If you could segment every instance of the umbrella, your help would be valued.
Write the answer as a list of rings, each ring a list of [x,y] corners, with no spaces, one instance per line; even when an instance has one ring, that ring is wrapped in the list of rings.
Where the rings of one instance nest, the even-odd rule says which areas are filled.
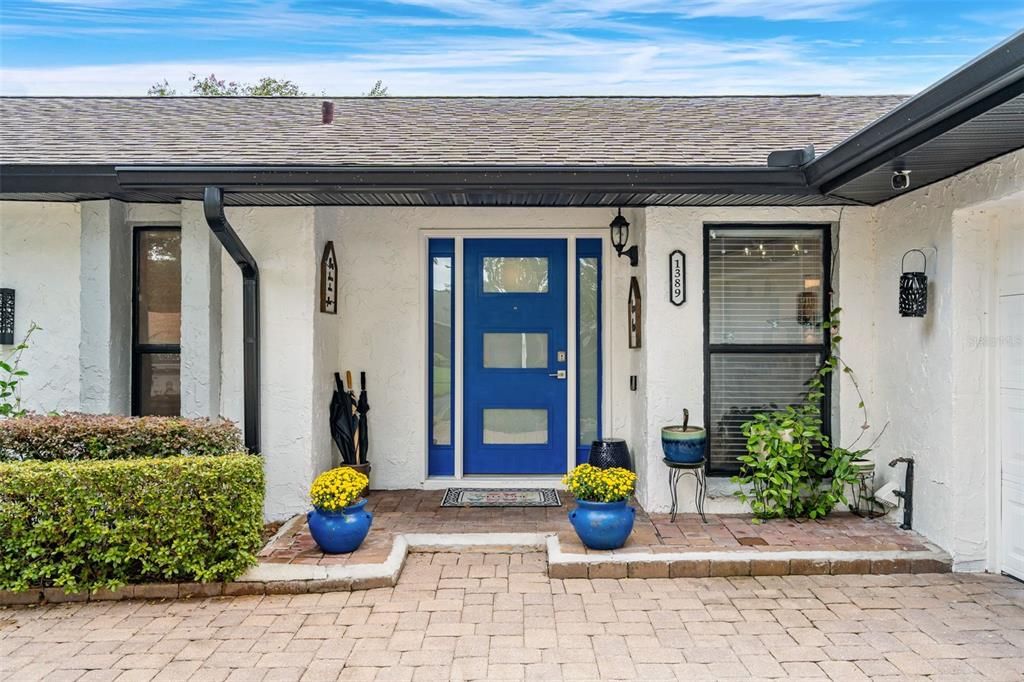
[[[367,414],[370,408],[368,401],[366,389],[366,372],[360,372],[360,392],[356,408],[359,416],[358,423],[358,438],[357,443],[360,461],[364,463],[368,461],[369,440]]]
[[[339,373],[334,374],[336,386],[330,404],[330,428],[332,437],[341,454],[342,464],[357,464],[356,446],[352,417],[354,407],[352,394],[346,390]]]

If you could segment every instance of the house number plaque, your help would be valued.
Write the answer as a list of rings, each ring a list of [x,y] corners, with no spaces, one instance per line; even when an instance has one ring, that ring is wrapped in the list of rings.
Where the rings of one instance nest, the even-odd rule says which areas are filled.
[[[686,301],[686,281],[685,254],[679,250],[675,250],[670,253],[669,260],[669,270],[670,300],[673,305],[680,306]]]

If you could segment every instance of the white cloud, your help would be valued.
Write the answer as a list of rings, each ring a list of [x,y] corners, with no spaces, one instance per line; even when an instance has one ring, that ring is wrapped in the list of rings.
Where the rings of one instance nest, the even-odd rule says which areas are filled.
[[[183,93],[188,91],[188,73],[209,74],[238,81],[252,81],[267,74],[296,81],[306,91],[336,95],[358,95],[381,77],[394,95],[648,94],[881,93],[907,93],[919,90],[937,75],[952,69],[959,59],[945,63],[928,58],[908,69],[907,61],[851,58],[848,53],[831,61],[822,59],[818,52],[789,39],[723,42],[691,38],[661,44],[642,40],[582,39],[555,34],[524,39],[458,38],[426,43],[419,41],[397,42],[342,59],[244,60],[201,60],[46,68],[0,68],[0,90],[5,94],[142,95],[150,85],[166,78]]]
[[[378,5],[315,4],[286,0],[269,3],[252,0],[159,0],[161,7],[176,10],[135,11],[139,3],[120,0],[37,0],[35,5],[6,9],[0,31],[11,44],[43,35],[76,36],[94,41],[151,34],[159,46],[180,42],[202,58],[41,67],[0,65],[0,94],[143,95],[152,83],[167,79],[182,92],[187,92],[190,72],[248,82],[267,75],[293,80],[306,90],[340,95],[361,93],[382,77],[394,95],[486,94],[653,94],[870,93],[915,92],[965,61],[970,55],[902,54],[899,60],[862,56],[863,40],[798,39],[784,33],[765,39],[729,39],[697,32],[689,18],[719,17],[801,21],[840,21],[850,19],[878,0],[673,0],[389,0]],[[219,45],[237,45],[250,45],[249,58],[217,57]],[[295,53],[262,57],[264,40],[295,46]],[[158,0],[142,0],[144,8],[154,6]]]

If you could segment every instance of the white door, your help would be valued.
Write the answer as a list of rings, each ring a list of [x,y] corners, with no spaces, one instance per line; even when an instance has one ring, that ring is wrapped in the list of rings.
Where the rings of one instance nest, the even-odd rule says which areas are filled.
[[[1024,580],[1024,229],[1007,226],[1003,231],[1003,245],[1000,249],[999,328],[999,411],[1001,458],[1001,571]]]

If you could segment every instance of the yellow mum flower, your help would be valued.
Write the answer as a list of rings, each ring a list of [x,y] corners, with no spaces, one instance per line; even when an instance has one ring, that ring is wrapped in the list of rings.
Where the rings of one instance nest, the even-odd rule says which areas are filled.
[[[313,505],[320,509],[328,511],[338,511],[356,502],[368,484],[368,476],[348,467],[337,467],[321,474],[315,479],[310,489],[310,498]]]
[[[573,496],[580,500],[600,502],[610,502],[628,499],[632,494],[635,488],[636,476],[633,472],[623,468],[600,469],[587,464],[583,464],[578,466],[561,480]]]

